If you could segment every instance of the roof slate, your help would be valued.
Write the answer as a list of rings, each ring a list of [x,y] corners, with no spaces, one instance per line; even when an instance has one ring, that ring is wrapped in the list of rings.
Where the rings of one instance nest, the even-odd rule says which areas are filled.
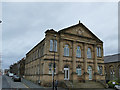
[[[105,63],[118,62],[120,62],[120,53],[118,54],[111,55],[105,56],[104,57],[104,63]]]

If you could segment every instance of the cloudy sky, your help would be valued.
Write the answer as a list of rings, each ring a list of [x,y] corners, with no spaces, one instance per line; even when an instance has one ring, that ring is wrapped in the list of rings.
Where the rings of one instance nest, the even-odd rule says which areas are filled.
[[[7,68],[12,64],[16,62],[25,56],[25,54],[39,42],[44,38],[45,34],[44,32],[48,29],[54,29],[57,31],[63,28],[73,25],[77,24],[79,20],[104,42],[104,55],[109,55],[113,54],[118,53],[118,3],[116,2],[88,2],[64,3],[66,2],[60,3],[61,2],[55,3],[51,2],[47,3],[39,2],[25,2],[22,3],[18,2],[14,3],[10,2],[3,2],[2,5],[2,22],[3,20],[2,27],[2,69]]]

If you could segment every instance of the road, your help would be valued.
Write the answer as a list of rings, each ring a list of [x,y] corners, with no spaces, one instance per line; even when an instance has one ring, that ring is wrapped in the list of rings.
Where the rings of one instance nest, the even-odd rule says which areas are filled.
[[[0,77],[0,90],[1,90],[2,87],[2,90],[16,90],[21,89],[19,90],[24,90],[23,87],[24,88],[28,88],[26,89],[25,90],[28,90],[31,88],[33,90],[52,90],[52,86],[51,88],[47,88],[39,86],[38,88],[38,86],[34,84],[29,81],[27,81],[24,79],[23,78],[22,82],[14,82],[11,77],[9,77],[5,75],[1,76]],[[93,89],[94,90],[116,90],[114,89]],[[57,90],[67,90],[69,89],[64,89],[59,87]],[[93,90],[91,89],[81,89],[82,90]],[[74,89],[76,88],[72,89],[70,90],[81,90],[79,89]],[[24,84],[25,82],[26,84],[27,85]],[[24,82],[24,83],[23,84],[23,82]]]
[[[2,89],[11,88],[27,88],[27,86],[20,82],[14,82],[11,77],[9,77],[5,75],[3,75],[2,78]]]

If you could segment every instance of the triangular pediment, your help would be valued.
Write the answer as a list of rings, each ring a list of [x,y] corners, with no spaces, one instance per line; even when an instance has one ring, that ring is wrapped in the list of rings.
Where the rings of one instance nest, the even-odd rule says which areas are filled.
[[[70,27],[60,30],[59,32],[63,33],[67,33],[73,35],[71,34],[83,37],[85,37],[97,40],[98,41],[102,42],[99,38],[92,33],[86,26],[81,23],[74,25]]]

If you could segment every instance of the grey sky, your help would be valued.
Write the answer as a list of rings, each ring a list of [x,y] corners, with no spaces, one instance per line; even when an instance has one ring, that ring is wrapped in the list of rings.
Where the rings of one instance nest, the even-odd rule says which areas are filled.
[[[25,54],[39,42],[43,39],[45,35],[44,32],[48,29],[54,28],[57,32],[59,30],[78,23],[78,19],[79,20],[104,42],[104,55],[106,55],[118,53],[118,3],[112,2],[97,3],[93,2],[89,3],[88,2],[82,3],[83,2],[77,3],[64,3],[42,3],[44,2],[36,3],[32,3],[34,2],[28,3],[23,3],[17,2],[19,3],[2,3],[2,21],[3,19],[2,28],[2,42],[3,40],[2,47],[2,58],[3,68],[8,68],[10,64],[12,64],[16,62],[25,56]]]

